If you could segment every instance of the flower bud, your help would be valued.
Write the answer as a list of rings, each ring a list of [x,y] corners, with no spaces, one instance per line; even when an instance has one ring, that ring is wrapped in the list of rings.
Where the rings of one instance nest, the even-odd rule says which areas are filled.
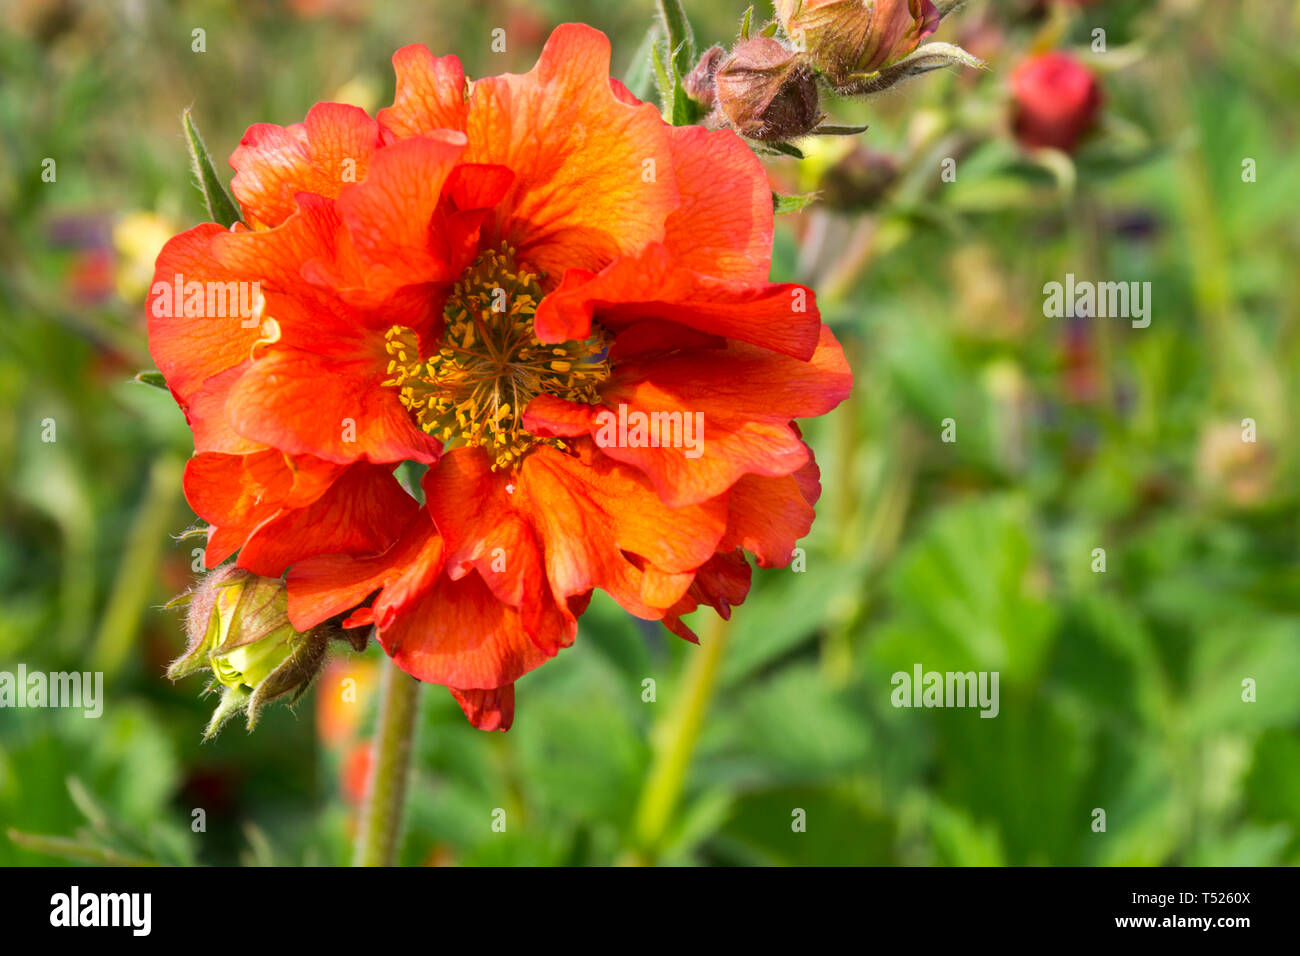
[[[851,151],[826,171],[821,182],[822,200],[828,208],[853,212],[859,212],[875,208],[898,179],[900,171],[898,162],[890,155],[855,144]]]
[[[742,135],[764,142],[783,142],[806,135],[817,127],[822,118],[818,103],[819,97],[815,78],[805,59],[770,37],[759,36],[739,44],[716,72],[715,83],[718,109]]]
[[[1082,137],[1095,122],[1103,101],[1103,95],[1094,75],[1075,59],[1064,53],[1053,52],[1025,61],[1012,75],[1011,82],[1014,99],[1013,129],[1016,137],[1025,148],[1053,148],[1067,152],[1073,151]]]
[[[250,730],[254,727],[259,709],[265,702],[293,691],[298,697],[316,676],[325,658],[330,629],[322,626],[301,634],[289,623],[285,583],[228,566],[216,570],[203,579],[191,594],[187,624],[189,643],[185,654],[171,665],[167,675],[174,680],[207,667],[215,677],[210,689],[222,687],[222,698],[204,734],[211,737],[229,717],[243,710]]]
[[[797,42],[835,87],[852,83],[854,77],[871,74],[883,69],[915,51],[920,41],[938,29],[940,13],[931,0],[775,0],[777,19],[786,33]]]
[[[720,46],[714,45],[705,52],[691,71],[682,79],[683,86],[688,96],[707,110],[712,110],[717,104],[716,87],[716,74],[726,57],[726,51]]]

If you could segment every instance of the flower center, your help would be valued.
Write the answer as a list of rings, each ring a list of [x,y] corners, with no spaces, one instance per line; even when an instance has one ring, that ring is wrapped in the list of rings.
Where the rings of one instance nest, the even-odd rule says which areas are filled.
[[[493,471],[513,463],[537,442],[566,447],[559,439],[534,437],[520,427],[527,403],[542,393],[589,405],[599,401],[597,386],[609,376],[604,333],[594,326],[591,339],[543,345],[534,334],[534,314],[543,295],[537,275],[515,265],[514,250],[504,243],[500,249],[483,253],[454,286],[444,307],[445,335],[437,352],[421,361],[416,332],[404,326],[393,326],[386,335],[389,379],[382,384],[399,389],[401,403],[411,411],[420,428],[444,441],[485,447],[496,456]]]

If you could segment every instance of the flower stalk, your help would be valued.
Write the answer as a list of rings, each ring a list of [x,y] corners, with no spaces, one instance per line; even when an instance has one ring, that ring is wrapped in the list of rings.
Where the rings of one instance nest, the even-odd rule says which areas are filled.
[[[713,619],[697,653],[692,654],[679,698],[656,736],[653,760],[638,805],[633,824],[634,858],[637,863],[651,864],[662,849],[667,828],[680,801],[687,774],[693,759],[701,728],[717,686],[721,664],[730,633],[730,622],[719,617]]]
[[[362,867],[391,866],[396,863],[403,823],[406,793],[411,764],[419,705],[420,683],[386,659],[381,694],[379,718],[354,852],[353,865]]]

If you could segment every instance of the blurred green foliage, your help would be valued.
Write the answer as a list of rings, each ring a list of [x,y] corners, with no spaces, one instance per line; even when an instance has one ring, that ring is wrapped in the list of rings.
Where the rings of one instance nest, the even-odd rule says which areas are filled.
[[[825,486],[803,571],[760,571],[731,628],[680,800],[648,846],[633,825],[699,649],[633,620],[598,595],[575,647],[519,683],[519,720],[507,736],[475,732],[440,688],[425,692],[403,863],[487,864],[657,862],[721,864],[1271,864],[1300,862],[1300,577],[1297,443],[1300,132],[1300,13],[1293,2],[1099,1],[1068,22],[1041,18],[1028,2],[970,3],[940,34],[989,59],[987,73],[935,73],[866,103],[830,103],[837,121],[871,125],[856,141],[807,144],[808,159],[770,164],[780,192],[824,191],[825,201],[782,220],[774,276],[812,283],[857,373],[854,398],[809,430]],[[130,381],[148,367],[141,306],[158,242],[202,218],[178,118],[190,106],[215,156],[227,155],[249,123],[298,121],[315,101],[340,97],[375,110],[392,96],[391,51],[413,41],[462,56],[471,74],[527,70],[552,24],[584,19],[612,35],[617,73],[635,72],[652,4],[562,0],[474,3],[9,0],[0,26],[0,669],[105,671],[107,703],[99,720],[60,710],[0,710],[0,827],[115,848],[97,860],[335,864],[347,860],[362,742],[374,718],[376,653],[337,662],[295,712],[275,706],[251,737],[236,729],[200,745],[207,711],[196,681],[169,686],[161,672],[182,647],[177,616],[157,609],[193,576],[179,472],[190,434],[167,394]],[[1058,43],[1079,49],[1106,86],[1105,124],[1072,162],[1020,154],[1008,137],[1006,75],[1029,50]],[[1153,324],[1043,318],[1042,286],[1066,275],[1153,284]],[[1000,711],[894,709],[890,674],[925,670],[1001,672]],[[887,157],[899,171],[884,190],[833,189],[837,173],[867,154]],[[728,42],[747,3],[690,3],[698,40]],[[0,864],[49,863],[37,848],[0,839]],[[507,28],[507,53],[490,52],[490,30]],[[960,157],[956,182],[940,180],[943,158]],[[1095,27],[1106,29],[1107,52],[1089,53]],[[1240,441],[1245,418],[1256,421],[1258,442]],[[193,29],[206,30],[206,53],[192,52]],[[56,182],[41,180],[45,158],[57,161]],[[1106,810],[1106,833],[1092,831],[1094,809]]]

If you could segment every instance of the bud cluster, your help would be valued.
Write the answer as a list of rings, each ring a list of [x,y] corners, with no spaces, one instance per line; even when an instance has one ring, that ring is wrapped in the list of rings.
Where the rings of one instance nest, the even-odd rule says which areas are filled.
[[[936,30],[953,3],[937,6],[930,0],[774,0],[776,20],[756,36],[749,36],[747,20],[738,43],[729,53],[716,45],[705,52],[683,83],[688,95],[711,113],[710,123],[729,126],[750,139],[769,144],[784,143],[811,134],[847,131],[822,127],[821,91],[824,86],[841,96],[863,96],[880,92],[909,77],[938,68],[959,64],[980,67],[982,63],[956,46],[944,43],[919,44]]]

